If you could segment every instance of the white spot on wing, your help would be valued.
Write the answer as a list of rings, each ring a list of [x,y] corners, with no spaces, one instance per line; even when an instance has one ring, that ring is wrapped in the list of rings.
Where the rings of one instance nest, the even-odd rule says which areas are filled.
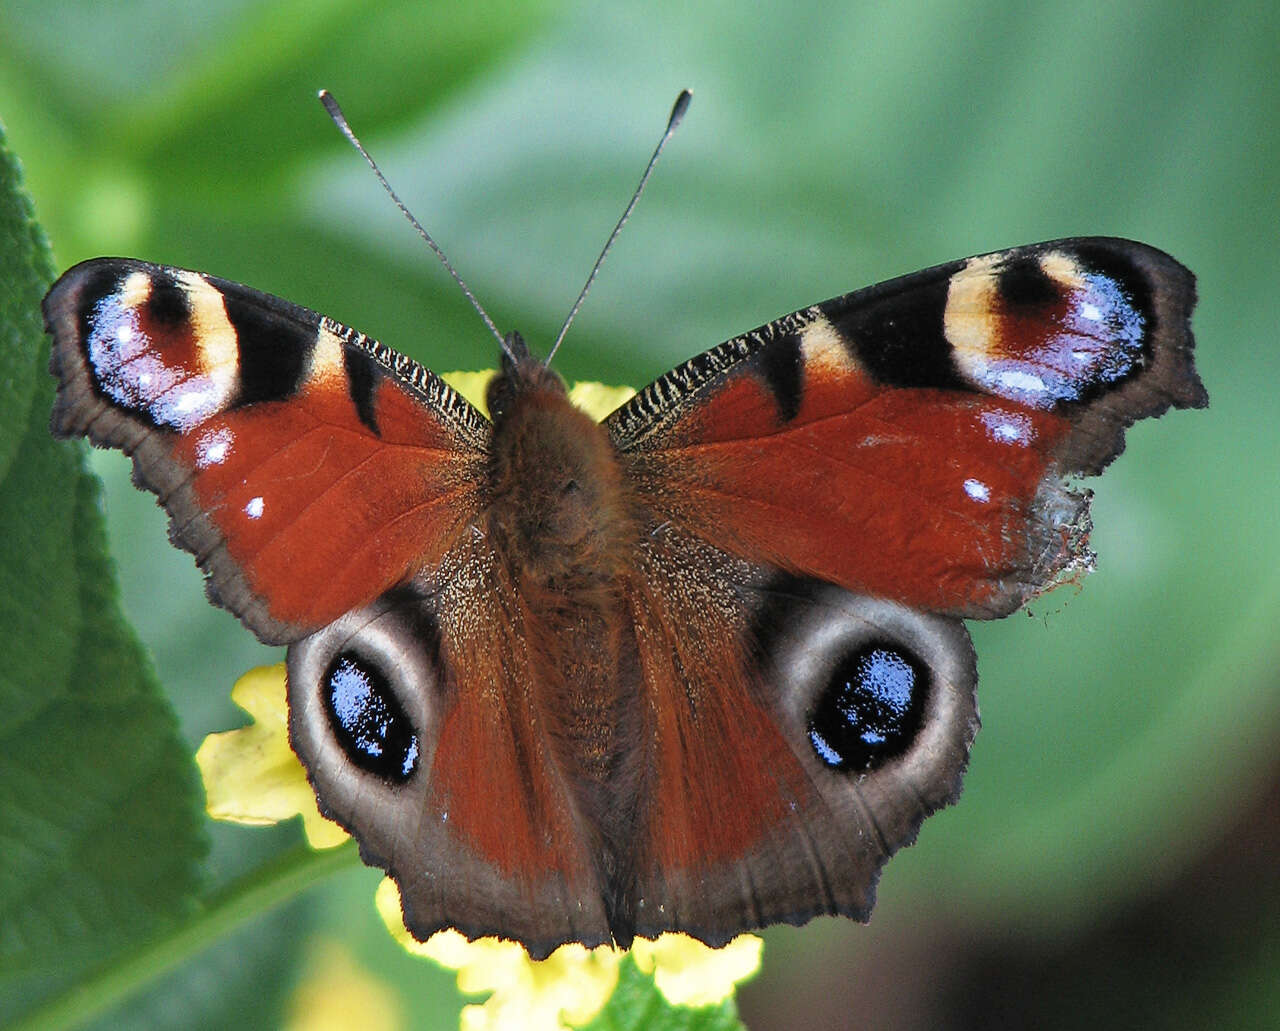
[[[1047,276],[1069,292],[1084,290],[1088,284],[1087,278],[1075,258],[1063,251],[1050,251],[1040,257],[1039,262],[1041,269]]]
[[[857,368],[857,363],[846,347],[842,335],[824,318],[819,318],[799,331],[802,358],[807,368],[825,369],[835,372],[848,372]]]
[[[983,383],[989,363],[998,355],[999,269],[998,254],[972,258],[951,278],[943,320],[944,335],[952,347],[955,362],[964,375],[978,386]]]
[[[222,427],[218,429],[205,433],[197,440],[196,449],[197,468],[206,468],[223,463],[230,453],[234,440],[234,436],[228,428]]]
[[[260,496],[256,496],[247,503],[244,510],[246,515],[252,519],[259,519],[263,514],[265,506],[264,499]]]
[[[981,418],[992,440],[999,443],[1028,445],[1034,438],[1034,430],[1029,420],[1023,416],[1012,412],[986,411],[981,414]]]
[[[151,278],[149,274],[141,271],[135,271],[127,276],[119,291],[119,298],[122,308],[135,309],[140,307],[148,301],[151,291]]]
[[[345,378],[345,366],[342,340],[334,333],[322,324],[318,331],[312,354],[308,379],[313,384],[327,386],[341,385]]]
[[[965,493],[973,500],[982,503],[987,503],[990,499],[990,488],[985,484],[978,480],[970,478],[964,481],[963,486]]]
[[[1042,394],[1049,389],[1041,377],[1021,370],[1000,370],[993,378],[996,383],[1014,393],[1031,394]]]
[[[212,400],[210,391],[206,389],[193,388],[181,391],[176,400],[169,410],[170,414],[176,414],[180,416],[196,413],[202,413],[207,411]]]
[[[239,363],[237,334],[227,315],[223,295],[198,274],[184,271],[176,274],[177,281],[186,289],[196,347],[201,364],[201,372],[215,380],[220,386],[224,385],[228,394],[235,381]]]

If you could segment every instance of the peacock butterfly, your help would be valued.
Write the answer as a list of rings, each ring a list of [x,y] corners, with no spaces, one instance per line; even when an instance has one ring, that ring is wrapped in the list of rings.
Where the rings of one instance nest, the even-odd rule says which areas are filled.
[[[443,928],[518,940],[537,958],[568,942],[620,944],[678,929],[716,945],[747,929],[834,913],[866,919],[880,868],[933,811],[955,800],[977,725],[975,658],[963,618],[996,619],[1091,566],[1089,498],[1062,478],[1099,473],[1122,449],[1124,429],[1139,419],[1208,403],[1192,362],[1193,275],[1165,253],[1127,239],[1077,238],[1025,246],[941,265],[803,309],[723,343],[669,371],[598,424],[570,403],[560,378],[512,332],[487,397],[492,422],[426,367],[309,309],[206,274],[113,257],[83,262],[62,275],[43,301],[58,389],[51,430],[130,454],[137,484],[155,493],[171,518],[171,538],[205,570],[209,595],[268,644],[287,644],[291,739],[323,806],[399,884],[407,927],[421,939]]]

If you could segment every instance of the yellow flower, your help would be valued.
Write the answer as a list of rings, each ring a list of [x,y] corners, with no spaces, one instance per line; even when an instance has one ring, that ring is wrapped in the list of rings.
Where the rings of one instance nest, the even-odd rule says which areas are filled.
[[[569,392],[569,397],[572,402],[597,420],[602,420],[618,407],[636,394],[635,390],[629,387],[610,387],[598,382],[583,381],[574,383]]]
[[[487,416],[486,392],[489,382],[497,374],[495,369],[479,371],[460,371],[441,373],[441,378]]]
[[[462,1031],[557,1031],[590,1021],[608,1000],[615,987],[624,953],[608,945],[589,950],[577,944],[562,945],[545,960],[532,960],[519,944],[490,937],[470,941],[457,931],[442,931],[419,943],[404,926],[398,889],[392,880],[384,878],[376,893],[376,906],[393,937],[408,950],[458,972],[458,988],[465,994],[493,993],[485,1002],[464,1007],[461,1025]],[[630,953],[641,971],[654,976],[655,983],[670,1004],[697,1008],[717,1004],[733,996],[737,984],[758,972],[763,942],[754,935],[740,935],[721,949],[713,949],[685,934],[664,934],[654,941],[637,938]]]
[[[582,381],[573,383],[569,391],[570,400],[597,420],[602,420],[615,409],[635,395],[635,390],[629,387],[611,387],[598,382]],[[497,374],[493,369],[480,372],[454,372],[444,373],[440,376],[470,402],[487,415],[485,395],[489,381]]]
[[[312,944],[305,968],[291,998],[284,1027],[288,1031],[346,1031],[355,1027],[365,1031],[395,1031],[406,1026],[398,996],[378,977],[361,966],[346,947],[334,940],[323,940]]]
[[[484,1003],[465,1006],[461,1015],[460,1031],[508,1031],[515,1028],[531,1031],[556,1031],[591,1020],[613,993],[623,952],[607,946],[589,950],[580,945],[564,945],[543,961],[533,961],[519,944],[490,937],[470,941],[458,931],[437,932],[424,942],[416,941],[404,926],[398,889],[392,880],[384,878],[376,893],[376,906],[394,939],[409,951],[458,972],[458,989],[468,995],[492,993]]]
[[[195,755],[204,781],[209,815],[214,819],[253,825],[268,825],[301,814],[308,842],[316,849],[335,847],[348,839],[345,830],[321,815],[303,768],[289,745],[284,663],[252,669],[236,681],[231,693],[232,700],[252,717],[253,722],[241,729],[208,735]]]
[[[759,971],[763,940],[752,934],[739,935],[720,949],[714,949],[691,937],[681,934],[662,934],[656,940],[636,939],[630,952],[640,971],[652,974],[659,990],[671,1005],[697,1008],[717,1004],[733,995],[737,984],[750,978]]]

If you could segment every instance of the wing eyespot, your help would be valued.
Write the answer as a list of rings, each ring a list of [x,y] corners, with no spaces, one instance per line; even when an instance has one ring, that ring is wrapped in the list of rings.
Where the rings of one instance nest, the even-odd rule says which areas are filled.
[[[390,803],[429,771],[439,722],[440,698],[436,630],[418,600],[394,590],[290,646],[288,656],[288,682],[291,741],[331,814],[347,827],[360,820],[361,799],[373,795]]]
[[[816,698],[807,721],[809,740],[818,758],[835,771],[863,772],[904,753],[918,736],[933,679],[928,665],[911,649],[891,640],[870,640],[842,657]]]
[[[355,765],[390,782],[404,782],[416,771],[420,747],[418,732],[396,698],[387,674],[376,661],[369,660],[353,649],[346,649],[336,655],[327,669],[321,684],[321,694],[332,734],[344,753]]]
[[[764,662],[772,669],[785,719],[792,726],[792,743],[814,775],[839,793],[888,771],[914,786],[930,811],[954,798],[977,725],[975,655],[962,621],[920,612],[900,604],[860,595],[817,581],[790,578],[772,587],[757,631]]]

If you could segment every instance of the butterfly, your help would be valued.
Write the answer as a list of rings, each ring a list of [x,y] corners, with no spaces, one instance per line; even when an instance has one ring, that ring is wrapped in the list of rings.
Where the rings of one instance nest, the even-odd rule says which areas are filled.
[[[1168,255],[1138,242],[1077,237],[949,262],[798,311],[725,342],[669,371],[599,423],[571,405],[560,377],[510,333],[483,414],[431,370],[316,312],[211,275],[122,258],[91,259],[65,272],[43,301],[58,389],[51,431],[124,451],[171,518],[171,538],[205,570],[208,593],[266,643],[287,645],[290,734],[324,811],[358,838],[363,857],[397,880],[407,926],[419,939],[445,928],[518,940],[538,959],[566,941],[591,946],[681,930],[715,946],[748,929],[827,914],[868,917],[880,868],[932,812],[956,799],[977,725],[975,656],[963,620],[998,618],[1091,567],[1089,497],[1063,478],[1097,474],[1122,450],[1124,430],[1138,419],[1208,404],[1192,360],[1193,275]]]

